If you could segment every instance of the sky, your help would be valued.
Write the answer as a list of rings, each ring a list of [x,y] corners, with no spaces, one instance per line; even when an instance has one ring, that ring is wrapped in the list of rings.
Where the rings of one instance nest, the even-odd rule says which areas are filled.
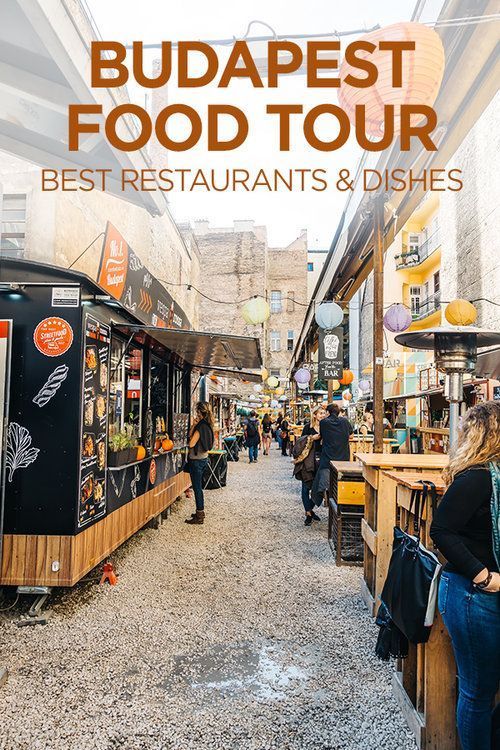
[[[291,152],[280,152],[277,145],[277,124],[274,118],[265,114],[265,104],[275,102],[302,103],[305,113],[315,105],[327,102],[336,103],[336,93],[330,89],[307,90],[304,76],[290,76],[276,89],[255,89],[246,81],[234,81],[224,90],[213,85],[198,89],[179,89],[169,83],[167,100],[186,103],[196,108],[206,122],[206,104],[217,102],[233,104],[245,110],[250,124],[249,135],[244,145],[236,151],[219,154],[208,153],[204,133],[199,145],[187,152],[168,155],[169,167],[179,169],[215,169],[217,173],[228,168],[279,170],[320,168],[328,170],[329,188],[323,192],[310,190],[289,192],[169,192],[170,208],[177,222],[208,218],[212,226],[231,226],[234,219],[254,219],[256,223],[267,225],[270,245],[285,246],[307,228],[310,248],[326,248],[330,246],[346,197],[335,185],[338,169],[345,168],[354,171],[361,152],[352,137],[340,151],[325,153],[311,148],[304,139],[301,115],[291,130]],[[126,43],[136,40],[152,43],[171,40],[243,38],[250,22],[257,20],[269,25],[276,34],[324,34],[393,23],[411,18],[415,0],[351,0],[347,4],[327,0],[254,0],[250,2],[191,0],[173,3],[162,0],[98,0],[86,0],[102,37]],[[324,117],[318,120],[318,135],[331,133],[331,123]],[[129,90],[132,100],[144,105],[144,92],[132,86]],[[249,35],[272,34],[263,24],[253,24]],[[432,5],[436,0],[428,0],[423,20],[434,18]],[[185,124],[179,117],[171,132],[182,133]],[[216,47],[222,63],[228,53],[227,48]],[[253,47],[254,58],[264,48]],[[156,53],[149,54],[151,64]]]

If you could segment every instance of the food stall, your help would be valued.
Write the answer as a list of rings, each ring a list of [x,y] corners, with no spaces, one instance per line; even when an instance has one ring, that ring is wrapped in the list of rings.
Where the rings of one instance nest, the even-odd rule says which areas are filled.
[[[0,269],[0,319],[12,319],[12,348],[7,437],[4,524],[0,585],[71,586],[145,524],[169,506],[191,483],[183,470],[186,459],[192,392],[200,375],[216,367],[236,377],[243,364],[253,369],[262,366],[258,341],[252,338],[202,333],[180,329],[189,322],[173,300],[166,309],[171,319],[156,317],[148,300],[146,312],[133,303],[133,289],[126,305],[84,274],[28,261],[3,259]]]

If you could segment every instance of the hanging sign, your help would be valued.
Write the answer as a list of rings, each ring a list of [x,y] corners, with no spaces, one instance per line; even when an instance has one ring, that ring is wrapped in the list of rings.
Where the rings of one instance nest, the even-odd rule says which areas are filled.
[[[160,282],[152,275],[115,227],[108,221],[106,229],[97,279],[98,284],[112,296],[118,300],[131,312],[146,325],[167,328],[190,329],[190,324],[186,314]]]
[[[343,327],[338,327],[333,329],[319,329],[318,373],[318,378],[324,380],[338,379],[342,377],[343,367]]]

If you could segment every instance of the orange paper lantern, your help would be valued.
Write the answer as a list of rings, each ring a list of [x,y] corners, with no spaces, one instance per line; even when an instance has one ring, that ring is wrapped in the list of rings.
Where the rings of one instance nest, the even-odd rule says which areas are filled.
[[[339,379],[339,383],[342,385],[349,385],[353,382],[354,378],[354,374],[352,371],[348,370],[343,370],[343,374],[341,379]]]
[[[394,134],[400,133],[400,119],[399,114],[401,105],[424,105],[432,107],[436,100],[444,73],[445,61],[444,49],[440,37],[435,30],[422,24],[414,22],[405,22],[391,25],[366,34],[361,39],[378,46],[373,53],[361,51],[356,52],[357,58],[371,61],[378,68],[378,78],[374,85],[364,88],[356,88],[344,83],[346,76],[352,74],[356,79],[360,77],[359,70],[355,69],[344,60],[340,69],[340,78],[343,83],[339,90],[339,104],[348,114],[350,122],[354,125],[357,105],[364,105],[366,109],[366,134],[378,139],[383,134],[384,120],[384,105],[394,105]],[[378,49],[380,41],[410,41],[415,43],[415,49],[411,51],[404,51],[402,57],[402,87],[392,86],[393,65],[391,52]],[[411,124],[415,125],[425,119],[425,114],[417,115],[411,117]]]
[[[452,325],[465,326],[471,325],[476,322],[478,313],[474,305],[465,299],[456,299],[448,304],[445,309],[445,316],[447,321]]]

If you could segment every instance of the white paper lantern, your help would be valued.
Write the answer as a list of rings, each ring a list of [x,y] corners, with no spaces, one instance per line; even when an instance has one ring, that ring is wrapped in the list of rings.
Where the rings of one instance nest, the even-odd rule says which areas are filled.
[[[316,308],[315,317],[316,322],[321,329],[332,329],[338,327],[343,322],[344,313],[341,307],[336,302],[323,302]]]
[[[258,384],[256,384],[253,386],[253,390],[257,393],[261,392],[262,390],[262,385]]]
[[[250,325],[257,325],[265,322],[270,316],[270,309],[269,305],[265,299],[257,296],[249,300],[242,306],[241,311],[242,316],[246,323]]]

